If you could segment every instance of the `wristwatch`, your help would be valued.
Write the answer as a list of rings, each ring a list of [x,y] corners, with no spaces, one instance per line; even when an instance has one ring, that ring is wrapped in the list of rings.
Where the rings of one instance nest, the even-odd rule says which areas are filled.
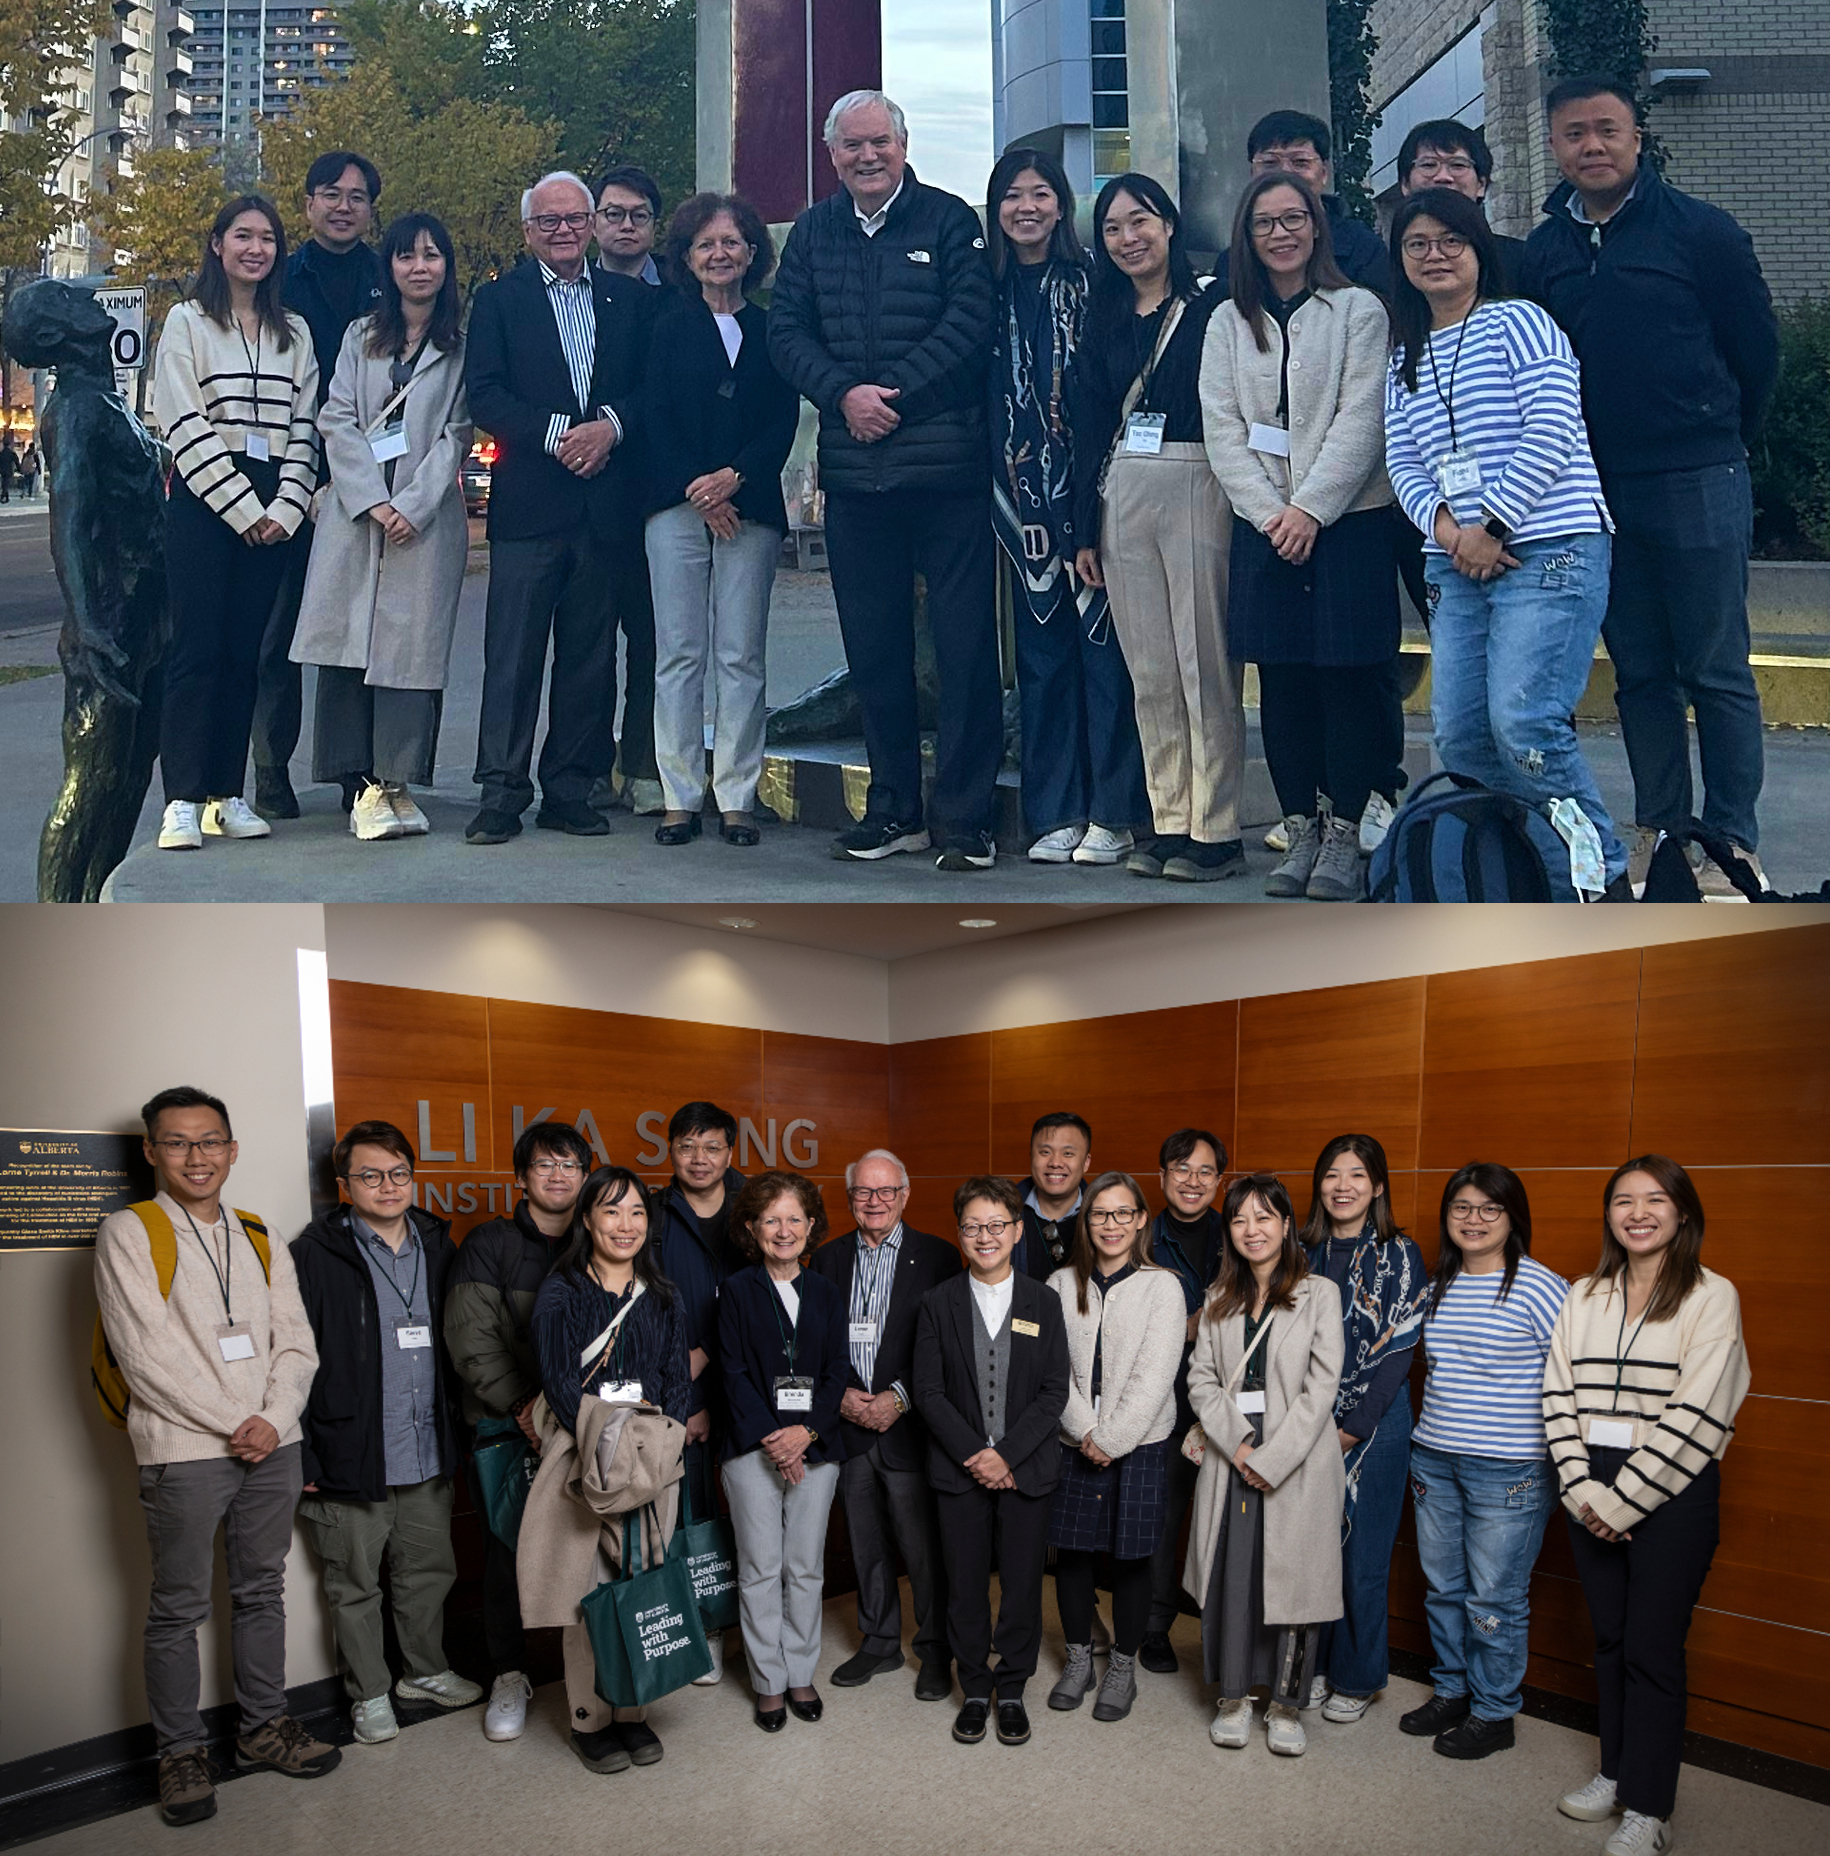
[[[1510,540],[1512,532],[1510,525],[1496,515],[1488,514],[1483,526],[1486,532],[1503,546]]]

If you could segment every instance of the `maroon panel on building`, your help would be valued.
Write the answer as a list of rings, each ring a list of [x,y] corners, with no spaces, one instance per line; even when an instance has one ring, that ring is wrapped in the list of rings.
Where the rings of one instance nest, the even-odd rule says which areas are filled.
[[[833,101],[854,89],[882,87],[880,0],[810,0],[813,38],[811,136],[813,197],[820,200],[835,191],[839,183],[821,140],[825,117]]]

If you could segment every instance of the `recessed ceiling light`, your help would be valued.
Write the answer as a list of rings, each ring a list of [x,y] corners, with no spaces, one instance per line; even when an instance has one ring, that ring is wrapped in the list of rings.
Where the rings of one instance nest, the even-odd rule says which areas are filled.
[[[757,928],[758,924],[755,919],[744,916],[727,916],[718,918],[721,925],[734,929],[745,930]]]
[[[969,929],[985,929],[994,927],[998,925],[994,918],[963,918],[958,922],[961,927]]]

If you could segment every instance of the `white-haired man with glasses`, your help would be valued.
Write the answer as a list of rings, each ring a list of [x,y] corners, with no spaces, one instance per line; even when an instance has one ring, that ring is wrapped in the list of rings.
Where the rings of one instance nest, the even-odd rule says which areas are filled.
[[[844,1180],[855,1229],[820,1246],[809,1266],[832,1281],[847,1298],[850,1371],[840,1410],[846,1451],[839,1484],[858,1577],[857,1615],[862,1647],[832,1673],[836,1686],[857,1686],[904,1665],[897,1555],[909,1572],[914,1614],[917,1699],[943,1701],[951,1695],[951,1660],[945,1632],[945,1580],[938,1540],[935,1501],[927,1476],[927,1433],[910,1394],[917,1318],[926,1292],[961,1272],[957,1248],[904,1223],[910,1177],[896,1154],[875,1148],[847,1166]]]

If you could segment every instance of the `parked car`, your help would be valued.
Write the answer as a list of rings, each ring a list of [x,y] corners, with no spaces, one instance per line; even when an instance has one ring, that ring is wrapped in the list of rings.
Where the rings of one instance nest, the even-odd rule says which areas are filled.
[[[479,439],[461,466],[461,484],[467,515],[480,516],[486,513],[490,494],[493,464],[498,454],[498,447],[494,439]]]

